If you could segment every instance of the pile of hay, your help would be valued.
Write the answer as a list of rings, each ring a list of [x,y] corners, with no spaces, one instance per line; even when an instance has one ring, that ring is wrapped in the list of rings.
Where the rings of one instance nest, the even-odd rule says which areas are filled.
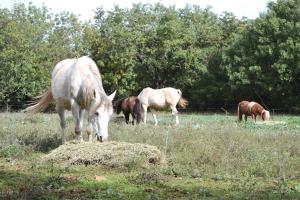
[[[135,143],[117,142],[111,141],[113,142],[106,142],[102,143],[96,142],[87,142],[75,143],[70,142],[60,146],[56,149],[50,152],[48,155],[44,156],[43,161],[49,161],[57,163],[70,164],[77,165],[75,164],[94,165],[102,165],[117,168],[140,167],[147,167],[150,165],[157,164],[161,163],[162,159],[162,154],[158,148],[154,146],[143,144]]]

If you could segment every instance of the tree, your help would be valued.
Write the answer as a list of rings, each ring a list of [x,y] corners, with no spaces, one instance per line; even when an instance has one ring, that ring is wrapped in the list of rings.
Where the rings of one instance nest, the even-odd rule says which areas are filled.
[[[227,51],[228,74],[233,90],[241,95],[241,98],[250,97],[267,103],[269,106],[290,108],[294,110],[300,109],[299,97],[300,85],[299,87],[300,67],[299,59],[300,43],[300,16],[299,12],[300,6],[300,1],[288,0],[290,1],[279,0],[275,3],[271,1],[268,5],[268,11],[262,14],[259,18],[248,24],[245,31],[238,40],[235,41]]]
[[[64,13],[57,15],[55,19],[46,7],[38,8],[30,4],[26,6],[23,4],[15,4],[11,10],[5,9],[0,9],[0,67],[0,83],[1,87],[0,92],[0,107],[9,106],[19,108],[29,99],[40,94],[50,86],[50,80],[51,72],[55,64],[63,59],[73,57],[80,55],[83,51],[81,42],[83,26],[74,15]]]

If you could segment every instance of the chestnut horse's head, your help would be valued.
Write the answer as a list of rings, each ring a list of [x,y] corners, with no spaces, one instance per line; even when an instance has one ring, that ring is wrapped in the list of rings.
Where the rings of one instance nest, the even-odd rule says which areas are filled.
[[[269,111],[265,110],[263,110],[261,116],[263,121],[265,121],[269,120],[270,116],[270,115]]]

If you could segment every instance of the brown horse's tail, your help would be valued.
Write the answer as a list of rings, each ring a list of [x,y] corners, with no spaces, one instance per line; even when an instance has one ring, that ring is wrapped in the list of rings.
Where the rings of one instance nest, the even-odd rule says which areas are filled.
[[[42,111],[46,109],[53,99],[53,94],[52,96],[51,88],[46,92],[42,95],[43,96],[37,97],[40,99],[35,102],[32,103],[35,105],[32,105],[26,108],[24,111],[30,113],[37,113]]]
[[[142,107],[141,101],[137,98],[136,97],[134,109],[134,114],[136,118],[138,125],[142,120],[142,111],[141,107]]]
[[[237,111],[238,119],[239,122],[242,121],[242,113],[240,111],[240,105],[239,103]]]

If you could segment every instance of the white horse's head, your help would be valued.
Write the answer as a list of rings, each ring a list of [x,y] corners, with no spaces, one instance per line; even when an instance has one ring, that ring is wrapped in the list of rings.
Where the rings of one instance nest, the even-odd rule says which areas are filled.
[[[107,97],[103,98],[102,98],[101,102],[97,108],[96,108],[94,113],[93,114],[93,118],[92,122],[95,132],[96,132],[97,140],[102,142],[103,141],[107,141],[108,137],[108,123],[112,114],[113,114],[113,107],[112,100],[114,99],[116,92],[116,91]]]

